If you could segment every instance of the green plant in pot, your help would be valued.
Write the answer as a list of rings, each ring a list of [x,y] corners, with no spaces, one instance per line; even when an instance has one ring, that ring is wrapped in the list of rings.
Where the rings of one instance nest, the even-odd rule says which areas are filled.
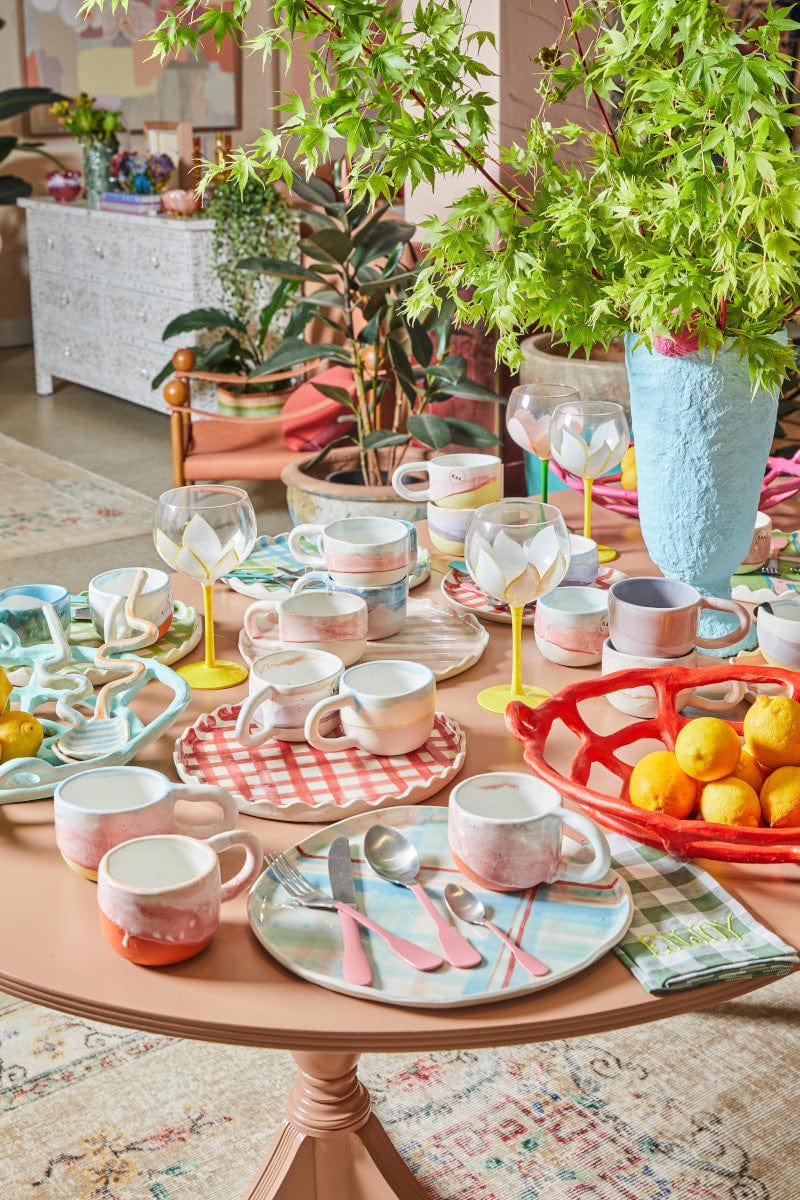
[[[295,308],[283,338],[268,358],[251,372],[251,380],[277,371],[300,368],[317,359],[342,368],[351,387],[314,381],[319,392],[341,407],[339,436],[331,440],[305,468],[308,473],[318,467],[335,451],[350,448],[352,478],[335,480],[379,489],[412,446],[438,450],[451,444],[477,448],[494,447],[500,439],[484,425],[434,411],[455,396],[498,405],[500,397],[467,376],[465,358],[449,353],[452,304],[429,308],[412,323],[406,311],[408,289],[416,279],[418,267],[410,246],[416,227],[390,214],[388,204],[373,206],[366,196],[356,203],[320,179],[293,178],[294,192],[312,206],[303,215],[311,230],[300,244],[303,263],[264,257],[245,260],[239,265],[303,284],[307,289]],[[330,331],[328,341],[313,340],[308,328],[320,323]]]
[[[294,0],[274,5],[273,26],[249,39],[266,57],[302,40],[307,49],[310,100],[286,99],[279,128],[239,154],[233,168],[243,178],[260,171],[269,179],[288,174],[290,147],[298,147],[308,172],[315,170],[335,134],[346,139],[354,196],[388,197],[402,181],[409,186],[473,166],[483,179],[427,227],[429,246],[409,306],[417,314],[448,293],[460,321],[482,320],[499,332],[498,353],[513,366],[520,362],[519,337],[533,325],[548,328],[574,352],[624,336],[639,473],[640,518],[649,551],[664,573],[693,581],[706,592],[728,592],[728,576],[748,550],[774,420],[778,387],[794,363],[782,329],[800,303],[800,259],[795,231],[800,215],[800,168],[788,131],[796,120],[787,103],[789,61],[780,48],[780,37],[797,29],[785,10],[767,8],[760,23],[744,30],[717,0],[619,0],[612,4],[565,0],[560,34],[534,64],[542,106],[520,138],[489,152],[492,98],[480,85],[487,72],[479,54],[490,33],[472,29],[456,0],[440,0],[405,10],[369,0],[359,4]],[[203,15],[195,8],[164,21],[151,35],[165,54],[189,44]],[[586,121],[552,125],[548,106],[568,98],[586,101]],[[241,37],[249,3],[244,3],[228,31]]]

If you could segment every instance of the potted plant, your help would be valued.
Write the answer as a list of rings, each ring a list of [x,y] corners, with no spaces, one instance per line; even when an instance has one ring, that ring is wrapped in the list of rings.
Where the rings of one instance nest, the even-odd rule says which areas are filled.
[[[95,107],[95,100],[85,92],[72,99],[60,99],[51,105],[50,111],[58,120],[60,125],[83,145],[84,179],[86,202],[90,208],[97,208],[101,197],[111,187],[111,160],[118,147],[117,134],[125,130],[121,112]]]
[[[692,580],[707,592],[728,592],[728,577],[747,551],[774,423],[778,388],[795,361],[782,330],[800,303],[800,254],[795,230],[800,212],[800,167],[787,130],[797,121],[787,102],[789,62],[780,39],[799,28],[782,10],[768,8],[758,23],[743,29],[717,0],[620,0],[610,5],[563,0],[565,19],[556,42],[540,52],[536,65],[542,107],[520,140],[490,151],[491,96],[479,86],[487,71],[479,50],[492,34],[470,28],[457,0],[400,8],[377,1],[278,4],[273,27],[248,39],[243,31],[249,2],[231,14],[196,7],[166,18],[151,36],[165,53],[190,45],[199,22],[213,23],[268,56],[302,40],[308,48],[309,101],[291,96],[281,108],[282,126],[239,155],[232,169],[244,178],[260,170],[270,179],[288,173],[288,146],[298,146],[310,173],[327,153],[333,134],[346,138],[354,196],[390,196],[399,186],[474,167],[485,181],[453,204],[446,218],[428,222],[430,245],[411,298],[410,311],[419,313],[448,293],[460,320],[482,319],[499,332],[498,353],[513,366],[520,363],[519,338],[533,326],[544,326],[574,352],[624,336],[638,464],[640,518],[649,551],[664,573]],[[583,96],[592,119],[555,126],[548,121],[548,105]]]

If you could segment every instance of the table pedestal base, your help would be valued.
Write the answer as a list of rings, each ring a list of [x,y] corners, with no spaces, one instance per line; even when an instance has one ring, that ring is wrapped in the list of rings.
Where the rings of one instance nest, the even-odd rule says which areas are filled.
[[[384,1128],[370,1110],[370,1095],[357,1076],[358,1055],[350,1053],[294,1053],[300,1077],[288,1097],[287,1115],[274,1138],[268,1156],[244,1200],[431,1200],[393,1146]]]

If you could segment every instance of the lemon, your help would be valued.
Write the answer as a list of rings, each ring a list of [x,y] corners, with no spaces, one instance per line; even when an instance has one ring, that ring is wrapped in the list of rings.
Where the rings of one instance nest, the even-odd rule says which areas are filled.
[[[5,711],[8,705],[10,695],[12,690],[12,686],[5,671],[0,666],[0,713]]]
[[[800,826],[800,767],[784,765],[771,773],[761,789],[760,798],[762,812],[765,822],[772,827],[779,828]]]
[[[800,704],[784,695],[758,696],[744,718],[743,727],[746,747],[758,762],[769,768],[800,764]]]
[[[738,765],[731,774],[735,777],[745,781],[759,794],[767,775],[767,771],[761,766],[747,749],[742,748]]]
[[[676,756],[671,751],[654,751],[644,757],[634,766],[629,783],[629,797],[632,804],[645,809],[679,818],[688,817],[694,809],[697,795],[697,783],[680,768]]]
[[[635,452],[634,446],[630,446],[624,455],[621,461],[621,471],[620,484],[623,489],[630,490],[636,490],[638,486],[638,482]]]
[[[700,814],[703,820],[726,825],[749,827],[757,827],[761,822],[761,807],[758,794],[750,784],[741,778],[733,775],[707,783],[702,790],[699,803]]]
[[[44,733],[41,723],[31,714],[21,711],[15,710],[0,714],[0,763],[4,763],[12,759],[35,756],[42,744]]]
[[[704,716],[690,721],[680,730],[675,742],[675,754],[682,770],[696,780],[707,782],[725,777],[733,773],[740,762],[741,744],[735,730],[722,719]]]

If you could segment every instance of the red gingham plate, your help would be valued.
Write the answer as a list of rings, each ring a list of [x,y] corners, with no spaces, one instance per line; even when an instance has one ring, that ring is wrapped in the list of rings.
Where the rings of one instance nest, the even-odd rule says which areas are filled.
[[[198,782],[223,787],[235,797],[240,811],[254,816],[287,821],[323,823],[397,804],[416,804],[433,796],[460,771],[465,755],[465,734],[458,724],[443,713],[436,713],[433,734],[420,749],[409,754],[379,758],[359,749],[321,753],[305,742],[291,743],[271,739],[256,749],[245,748],[235,739],[235,725],[241,705],[223,706],[197,720],[176,741],[174,759],[179,776],[186,782]]]
[[[476,584],[468,573],[452,568],[443,579],[440,586],[443,596],[457,609],[471,613],[484,620],[508,624],[512,623],[508,605],[492,598]],[[622,572],[602,564],[599,569],[595,586],[607,591],[614,582],[628,577]],[[533,625],[535,614],[535,601],[525,606],[523,612],[523,625]]]

